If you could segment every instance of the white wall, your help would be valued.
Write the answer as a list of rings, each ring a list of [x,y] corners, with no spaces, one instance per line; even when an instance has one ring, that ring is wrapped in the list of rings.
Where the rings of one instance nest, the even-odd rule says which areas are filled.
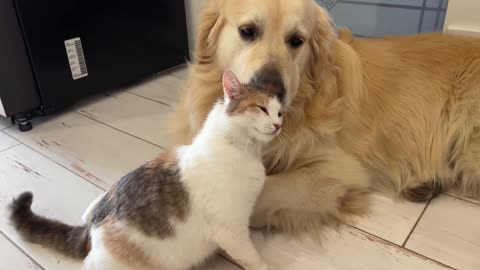
[[[189,36],[189,40],[190,50],[193,51],[195,42],[196,35],[196,31],[200,17],[200,15],[204,0],[185,0],[186,9],[187,21],[188,32]]]
[[[446,31],[463,33],[465,34],[480,35],[480,0],[450,0],[448,6],[447,13],[444,25],[444,30]]]

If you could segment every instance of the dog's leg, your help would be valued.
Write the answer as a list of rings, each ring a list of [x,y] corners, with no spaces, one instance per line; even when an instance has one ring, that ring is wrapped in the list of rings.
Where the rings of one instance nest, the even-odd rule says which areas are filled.
[[[460,192],[463,195],[477,199],[480,198],[480,131],[475,137],[471,139],[471,140],[459,157],[456,162],[455,169],[457,176],[457,181],[453,188]]]
[[[361,215],[367,213],[369,201],[369,183],[367,175],[364,169],[356,160],[342,152],[329,155],[330,160],[320,160],[286,172],[274,175],[268,177],[263,190],[257,201],[254,214],[251,219],[251,227],[261,227],[267,225],[294,233],[306,231],[314,232],[327,224],[337,224],[347,219],[350,215]]]

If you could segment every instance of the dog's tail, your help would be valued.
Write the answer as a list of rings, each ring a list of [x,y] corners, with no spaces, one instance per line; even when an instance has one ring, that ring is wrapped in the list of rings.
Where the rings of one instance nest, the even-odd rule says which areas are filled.
[[[44,245],[70,257],[78,259],[84,259],[88,254],[90,250],[90,242],[89,225],[79,226],[71,226],[61,222],[39,216],[32,212],[31,207],[33,200],[33,194],[30,192],[24,192],[15,199],[10,205],[11,214],[10,219],[18,232],[25,240],[34,243]]]

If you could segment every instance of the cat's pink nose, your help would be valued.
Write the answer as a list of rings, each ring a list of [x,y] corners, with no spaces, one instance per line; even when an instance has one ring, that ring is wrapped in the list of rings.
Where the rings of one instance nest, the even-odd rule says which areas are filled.
[[[280,130],[282,128],[282,124],[273,124],[274,128],[275,126],[276,131]]]

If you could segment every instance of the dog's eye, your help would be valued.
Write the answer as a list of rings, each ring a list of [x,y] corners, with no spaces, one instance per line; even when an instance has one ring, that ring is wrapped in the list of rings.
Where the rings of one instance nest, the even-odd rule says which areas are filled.
[[[304,42],[304,40],[302,38],[298,37],[292,37],[289,41],[290,46],[294,48],[298,48],[302,46]]]
[[[257,106],[258,108],[266,114],[269,115],[268,111],[265,107],[259,106]]]
[[[248,41],[252,41],[256,39],[258,35],[258,31],[256,27],[254,26],[243,26],[239,28],[239,31],[241,38]]]

